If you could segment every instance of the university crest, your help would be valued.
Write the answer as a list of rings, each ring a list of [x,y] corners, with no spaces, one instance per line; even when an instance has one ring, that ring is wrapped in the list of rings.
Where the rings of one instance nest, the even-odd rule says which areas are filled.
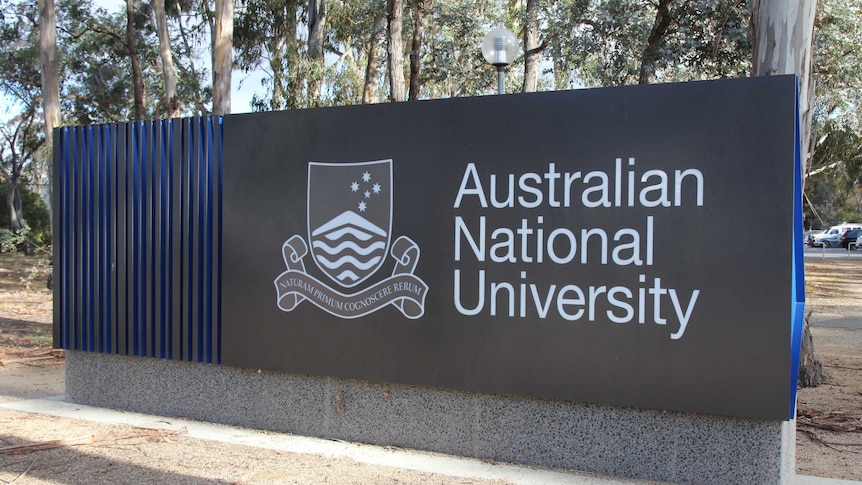
[[[355,318],[372,313],[391,304],[408,318],[415,319],[423,315],[427,285],[413,273],[418,262],[420,251],[415,242],[405,236],[400,236],[390,246],[393,208],[392,189],[392,160],[355,163],[328,163],[312,162],[308,164],[307,240],[296,234],[283,244],[283,258],[287,270],[275,279],[278,307],[289,313],[306,299],[325,311],[342,318]],[[364,288],[358,288],[381,269],[388,260],[387,255],[393,258],[391,275]],[[305,258],[309,254],[317,269],[334,283],[335,288],[306,272]]]

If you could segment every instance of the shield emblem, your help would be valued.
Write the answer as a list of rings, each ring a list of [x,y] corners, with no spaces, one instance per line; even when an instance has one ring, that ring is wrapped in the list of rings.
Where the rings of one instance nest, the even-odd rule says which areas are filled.
[[[390,241],[392,214],[392,159],[370,162],[348,163],[331,163],[309,162],[307,215],[310,249],[314,262],[323,273],[342,286],[348,288],[358,285],[377,271],[383,263],[388,252]]]

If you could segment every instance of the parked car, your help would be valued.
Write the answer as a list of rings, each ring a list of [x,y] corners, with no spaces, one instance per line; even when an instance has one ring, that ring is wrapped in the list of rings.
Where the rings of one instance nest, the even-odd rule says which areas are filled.
[[[811,246],[813,245],[816,235],[822,234],[825,230],[813,229],[806,232],[804,239],[804,244]]]
[[[843,223],[838,225],[830,227],[828,230],[820,234],[814,236],[814,240],[811,246],[838,247],[840,243],[840,239],[844,232],[854,229],[862,229],[862,224],[858,223]]]
[[[847,249],[856,249],[856,243],[857,239],[862,231],[859,229],[847,230],[841,237],[840,240],[840,244],[842,248]]]

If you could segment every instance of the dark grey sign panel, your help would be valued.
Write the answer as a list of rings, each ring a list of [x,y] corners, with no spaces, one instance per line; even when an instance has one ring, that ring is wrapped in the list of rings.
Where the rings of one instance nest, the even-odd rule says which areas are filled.
[[[223,363],[235,366],[567,400],[770,419],[786,419],[790,392],[796,92],[794,77],[763,78],[417,102],[230,116],[224,120]]]

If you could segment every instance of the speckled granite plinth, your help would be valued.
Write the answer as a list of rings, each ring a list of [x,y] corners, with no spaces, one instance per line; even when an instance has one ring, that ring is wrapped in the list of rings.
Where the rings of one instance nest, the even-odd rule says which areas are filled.
[[[230,367],[71,351],[66,356],[66,398],[74,403],[179,417],[297,434],[411,448],[471,457],[664,481],[706,484],[792,483],[795,466],[795,422],[775,422],[564,402],[248,370]]]

